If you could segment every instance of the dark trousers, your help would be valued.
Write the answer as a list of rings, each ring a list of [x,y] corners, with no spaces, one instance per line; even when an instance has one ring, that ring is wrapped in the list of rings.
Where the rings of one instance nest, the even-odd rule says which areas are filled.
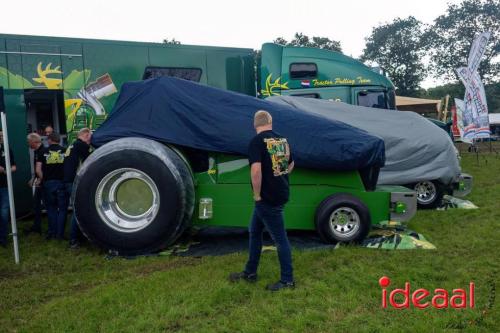
[[[66,220],[67,198],[63,182],[59,180],[49,180],[44,182],[43,186],[44,192],[44,201],[46,208],[49,222],[48,233],[49,236],[61,239],[64,237],[65,224]]]
[[[41,232],[41,227],[42,205],[42,201],[43,191],[42,187],[35,187],[35,190],[33,198],[34,218],[34,222],[32,228],[35,231]]]
[[[249,228],[249,258],[244,271],[249,274],[256,273],[258,266],[262,249],[262,240],[264,228],[268,231],[277,247],[281,270],[281,282],[293,282],[293,273],[291,251],[284,224],[283,213],[284,206],[272,206],[262,201],[256,202],[251,222]]]
[[[9,227],[9,209],[10,207],[9,202],[8,187],[0,187],[0,244],[4,244],[7,242],[7,238]]]
[[[82,236],[82,234],[80,230],[75,217],[74,208],[73,209],[71,221],[70,240],[73,241],[81,240]],[[71,183],[65,183],[65,187],[67,199],[67,201],[68,208],[70,204],[73,184]]]

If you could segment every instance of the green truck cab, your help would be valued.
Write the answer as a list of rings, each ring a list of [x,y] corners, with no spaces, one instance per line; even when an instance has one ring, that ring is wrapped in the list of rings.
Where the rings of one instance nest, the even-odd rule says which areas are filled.
[[[312,98],[317,98],[343,102],[349,104],[387,109],[395,109],[395,87],[387,77],[375,72],[361,62],[337,52],[313,48],[301,47],[286,47],[266,42],[262,47],[260,70],[258,74],[258,90],[263,98],[274,95],[287,95]]]

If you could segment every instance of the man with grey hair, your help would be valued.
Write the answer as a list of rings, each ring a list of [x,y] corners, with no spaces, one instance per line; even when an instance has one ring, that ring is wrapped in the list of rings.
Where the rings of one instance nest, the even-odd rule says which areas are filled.
[[[249,257],[244,271],[230,274],[230,281],[234,282],[242,279],[249,282],[255,282],[257,278],[257,270],[262,249],[262,239],[264,228],[269,232],[277,247],[281,270],[281,277],[279,281],[273,284],[269,284],[266,289],[272,291],[276,291],[286,288],[295,288],[293,273],[291,251],[285,228],[283,216],[284,205],[289,201],[289,186],[288,175],[293,169],[294,163],[287,139],[274,132],[272,128],[272,117],[267,111],[261,110],[254,115],[254,127],[257,133],[250,143],[248,153],[251,172],[251,180],[255,204],[253,214],[249,228]]]
[[[36,175],[35,171],[36,169],[36,165],[35,156],[37,156],[43,148],[42,139],[37,133],[30,133],[27,137],[27,142],[29,147],[33,152],[32,167],[33,165],[33,174],[31,179],[28,184],[33,190],[33,198],[34,220],[32,227],[24,231],[27,234],[34,232],[40,234],[42,233],[41,224],[41,219],[42,191],[40,179]]]

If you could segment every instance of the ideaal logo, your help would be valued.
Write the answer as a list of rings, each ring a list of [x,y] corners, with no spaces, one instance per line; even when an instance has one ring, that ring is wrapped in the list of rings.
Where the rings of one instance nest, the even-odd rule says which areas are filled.
[[[416,308],[423,309],[431,306],[438,309],[447,308],[450,306],[455,309],[462,308],[474,308],[475,304],[474,295],[475,286],[474,282],[469,282],[468,294],[465,289],[453,289],[450,298],[450,294],[447,290],[439,288],[435,289],[433,294],[426,289],[422,288],[417,289],[411,293],[411,287],[409,282],[406,282],[404,289],[396,288],[389,292],[386,288],[391,284],[391,280],[388,277],[384,276],[379,279],[379,284],[382,288],[382,308],[387,308],[388,301],[393,308],[400,309],[410,308],[410,303]],[[397,295],[401,295],[399,298],[399,304],[396,300]]]

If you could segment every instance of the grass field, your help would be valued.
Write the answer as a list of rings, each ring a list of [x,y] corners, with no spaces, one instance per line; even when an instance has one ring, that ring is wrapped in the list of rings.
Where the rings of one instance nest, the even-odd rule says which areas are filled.
[[[265,285],[276,280],[279,272],[276,253],[264,253],[257,284],[230,284],[227,280],[228,272],[241,270],[246,258],[245,253],[215,257],[192,258],[172,257],[151,257],[129,260],[116,258],[108,261],[96,248],[86,247],[76,251],[69,250],[66,243],[47,242],[37,235],[21,238],[22,263],[17,266],[13,264],[12,250],[0,248],[0,332],[297,332],[377,332],[500,331],[500,309],[495,295],[500,265],[500,159],[492,155],[482,155],[478,165],[474,155],[465,155],[462,160],[463,169],[475,177],[474,190],[468,198],[479,206],[480,210],[419,211],[409,225],[437,246],[437,250],[382,251],[350,246],[334,250],[293,251],[297,289],[272,294],[264,290]],[[377,281],[384,274],[392,279],[391,287],[403,287],[406,281],[411,281],[412,288],[443,289],[466,288],[471,280],[476,283],[476,308],[462,310],[428,308],[424,310],[412,308],[404,310],[381,309],[381,290]]]

